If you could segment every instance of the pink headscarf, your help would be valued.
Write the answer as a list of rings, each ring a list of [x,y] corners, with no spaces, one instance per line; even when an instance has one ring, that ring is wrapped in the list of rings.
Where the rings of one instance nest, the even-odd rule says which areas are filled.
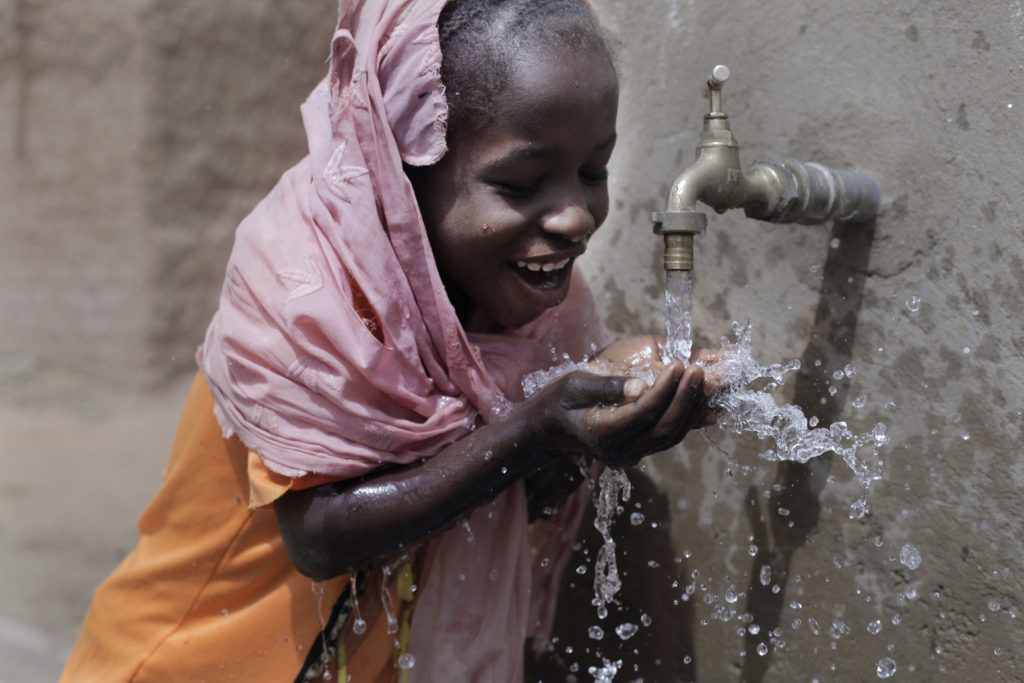
[[[497,420],[507,403],[522,398],[519,382],[523,374],[561,362],[564,354],[577,361],[605,340],[580,272],[565,302],[528,325],[501,335],[471,334],[462,327],[442,285],[415,197],[401,164],[431,165],[444,155],[447,107],[441,83],[437,18],[446,0],[342,0],[331,48],[329,73],[301,107],[310,151],[239,226],[218,309],[196,357],[214,395],[216,415],[226,435],[237,434],[274,471],[294,477],[316,472],[344,479],[361,476],[381,466],[414,463],[466,435],[477,423]],[[521,658],[514,636],[528,633],[530,592],[551,597],[557,569],[568,556],[531,557],[531,549],[550,554],[570,543],[579,504],[568,504],[562,519],[527,525],[523,484],[518,483],[470,518],[473,544],[461,528],[442,535],[427,546],[427,575],[421,578],[410,649],[418,660],[413,673],[437,680],[513,680]]]

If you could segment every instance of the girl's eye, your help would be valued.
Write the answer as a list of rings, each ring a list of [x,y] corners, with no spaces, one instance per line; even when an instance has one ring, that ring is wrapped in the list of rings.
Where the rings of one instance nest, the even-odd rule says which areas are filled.
[[[498,189],[503,194],[515,198],[525,198],[530,196],[537,192],[542,182],[538,179],[533,181],[521,182],[493,181],[492,185]]]
[[[597,171],[580,171],[580,176],[585,183],[591,185],[599,185],[607,181],[609,176],[608,168],[603,168]]]

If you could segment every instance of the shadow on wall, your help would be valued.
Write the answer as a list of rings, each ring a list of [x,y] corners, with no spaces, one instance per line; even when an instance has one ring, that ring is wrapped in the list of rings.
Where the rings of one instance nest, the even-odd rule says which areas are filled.
[[[757,549],[750,572],[747,611],[758,628],[747,630],[744,642],[745,653],[741,681],[757,683],[763,680],[771,662],[770,655],[773,649],[771,633],[778,628],[785,599],[791,561],[798,549],[805,544],[817,526],[820,512],[819,497],[827,480],[833,454],[829,453],[805,463],[780,462],[770,497],[765,508],[760,508],[758,492],[752,486],[747,495],[747,513]],[[794,403],[808,415],[816,415],[823,424],[830,424],[840,419],[846,400],[847,384],[837,382],[837,394],[830,396],[824,376],[816,367],[844,367],[851,359],[875,230],[875,221],[858,224],[837,222],[833,226],[830,242],[841,245],[830,249],[823,271],[823,277],[812,333],[801,359],[801,367],[794,384]]]

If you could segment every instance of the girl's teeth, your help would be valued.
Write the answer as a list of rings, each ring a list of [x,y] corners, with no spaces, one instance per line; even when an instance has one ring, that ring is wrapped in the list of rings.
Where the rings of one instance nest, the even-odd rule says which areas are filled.
[[[570,259],[566,258],[554,263],[547,263],[541,264],[533,262],[517,261],[516,264],[517,267],[526,269],[533,272],[549,272],[562,269],[567,265]]]

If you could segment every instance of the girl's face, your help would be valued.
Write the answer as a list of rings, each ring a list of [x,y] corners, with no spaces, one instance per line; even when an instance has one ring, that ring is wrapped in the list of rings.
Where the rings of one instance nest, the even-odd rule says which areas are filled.
[[[449,295],[463,323],[480,310],[501,326],[512,328],[527,323],[563,301],[568,292],[573,261],[584,252],[589,237],[604,220],[608,213],[607,165],[614,146],[618,91],[616,75],[606,55],[597,49],[578,54],[567,48],[551,47],[518,62],[492,121],[486,126],[451,131],[448,152],[437,165],[413,172],[414,184],[437,263]]]

